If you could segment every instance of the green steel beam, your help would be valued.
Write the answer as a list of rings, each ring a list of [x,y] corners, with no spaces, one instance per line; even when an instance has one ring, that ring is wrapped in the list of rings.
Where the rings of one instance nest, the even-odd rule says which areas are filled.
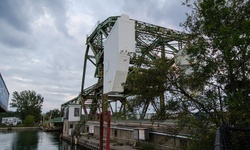
[[[81,90],[80,94],[82,94],[84,90],[85,76],[86,72],[87,60],[89,49],[89,45],[87,45],[85,53],[84,62],[83,66],[83,70],[82,81]]]
[[[101,92],[103,87],[103,78],[102,74],[103,70],[104,52],[104,44],[114,25],[119,16],[112,16],[103,21],[99,23],[89,36],[87,37],[86,42],[87,47],[86,48],[84,60],[82,81],[81,92],[79,96],[83,97],[94,98],[92,107],[96,107],[102,98]],[[152,63],[156,60],[166,56],[167,54],[175,55],[178,51],[182,49],[185,43],[186,36],[182,32],[151,24],[136,20],[135,20],[135,31],[136,49],[135,58],[142,57],[147,57]],[[87,66],[88,61],[95,65],[96,69],[93,75],[98,78],[98,86],[92,86],[84,90],[84,85]],[[167,62],[170,68],[174,63],[173,57]],[[91,113],[95,113],[96,108],[91,108]],[[91,49],[93,56],[89,53]],[[147,107],[148,106],[144,106],[144,112]],[[115,100],[116,98],[113,97],[111,98]],[[177,43],[174,46],[173,43]],[[125,94],[123,98],[126,98]],[[133,61],[131,59],[131,64]],[[121,98],[116,99],[118,100]]]
[[[90,58],[94,58],[93,57],[88,55],[87,59],[95,66],[96,66],[96,63]]]

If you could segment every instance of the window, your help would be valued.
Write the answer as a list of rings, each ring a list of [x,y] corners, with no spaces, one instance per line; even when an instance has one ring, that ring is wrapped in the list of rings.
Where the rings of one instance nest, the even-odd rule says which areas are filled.
[[[117,137],[117,130],[115,128],[114,133],[114,137]]]
[[[69,119],[69,108],[68,106],[65,110],[65,117],[64,115],[66,121],[67,120]]]
[[[74,111],[74,116],[77,117],[75,116],[80,116],[80,108],[75,108]]]

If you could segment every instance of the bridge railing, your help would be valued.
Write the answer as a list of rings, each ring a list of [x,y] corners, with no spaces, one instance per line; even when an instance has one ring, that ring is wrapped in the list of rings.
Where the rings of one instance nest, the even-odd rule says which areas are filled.
[[[154,119],[154,117],[155,113],[147,113],[143,115],[144,117],[145,118],[140,118],[141,114],[134,114],[136,115],[129,114],[125,115],[119,114],[111,115],[111,122],[117,123],[130,124],[140,124],[157,125],[175,125],[177,122],[177,120],[173,119],[159,120],[161,119]],[[100,117],[100,115],[98,114],[93,114],[91,115],[82,115],[81,121],[99,121]]]
[[[226,126],[222,126],[218,128],[216,132],[216,137],[215,141],[214,150],[245,150],[250,149],[250,127],[245,128],[239,127]]]

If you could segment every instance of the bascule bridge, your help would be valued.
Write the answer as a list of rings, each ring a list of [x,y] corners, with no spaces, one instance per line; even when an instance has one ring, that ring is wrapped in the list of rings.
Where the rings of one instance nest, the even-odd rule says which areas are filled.
[[[126,78],[129,73],[133,72],[135,59],[147,59],[149,63],[152,62],[152,63],[158,59],[164,59],[170,68],[175,62],[175,57],[179,51],[183,49],[185,45],[185,40],[184,35],[182,32],[166,28],[137,20],[130,19],[125,15],[121,16],[116,16],[110,17],[98,24],[91,34],[87,36],[86,43],[86,49],[84,58],[82,82],[80,94],[75,98],[63,104],[62,103],[62,108],[71,103],[81,104],[85,115],[97,114],[98,110],[104,112],[109,108],[113,111],[113,110],[110,104],[112,102],[119,101],[122,105],[119,110],[121,112],[125,112],[124,109],[133,110],[130,106],[130,102],[126,99],[131,95],[125,92],[123,85],[126,81]],[[90,79],[86,79],[87,67],[88,62],[95,67],[95,71],[93,74],[97,79],[96,83],[89,87],[85,88],[85,81]],[[145,113],[150,104],[156,106],[153,101],[144,104],[142,108],[142,114]],[[165,105],[164,100],[160,100],[160,105]],[[136,69],[139,67],[144,68],[142,63],[140,67],[137,63]],[[86,110],[90,108],[90,112]]]
[[[185,48],[185,36],[182,32],[166,28],[137,20],[131,19],[126,15],[122,15],[120,16],[112,16],[97,24],[92,33],[87,36],[86,43],[86,49],[84,59],[82,81],[80,94],[76,97],[61,105],[62,110],[67,107],[73,104],[77,104],[82,106],[83,114],[88,117],[84,121],[98,120],[98,113],[107,113],[107,110],[111,110],[111,114],[117,113],[126,115],[130,114],[135,116],[135,111],[129,98],[134,96],[126,88],[125,84],[129,75],[139,69],[147,69],[143,63],[138,63],[138,60],[145,60],[150,64],[155,62],[160,59],[170,68],[175,64],[177,55]],[[159,104],[152,100],[151,101],[147,101],[141,105],[141,115],[134,118],[138,119],[143,119],[150,105],[156,110],[160,108],[164,108],[165,104],[164,96],[159,95]],[[87,79],[86,75],[88,70],[88,64],[92,64],[95,68],[93,75],[98,81],[91,86],[85,88],[85,83]],[[121,105],[118,112],[113,112],[113,107],[115,102],[119,102]],[[117,137],[117,131],[114,130],[112,134]],[[89,126],[89,131],[94,129],[93,127]],[[126,130],[130,131],[131,129]]]

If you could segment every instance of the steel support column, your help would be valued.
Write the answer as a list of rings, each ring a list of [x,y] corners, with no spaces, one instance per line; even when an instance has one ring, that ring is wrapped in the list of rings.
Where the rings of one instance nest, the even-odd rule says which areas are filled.
[[[106,150],[110,150],[110,124],[111,118],[110,111],[107,111],[107,119],[106,123],[107,121],[106,134]]]
[[[100,133],[99,146],[100,150],[103,150],[103,136],[104,138],[103,134],[103,130],[104,118],[103,120],[104,115],[101,111],[100,116],[100,129],[99,127],[100,132],[99,135]]]

